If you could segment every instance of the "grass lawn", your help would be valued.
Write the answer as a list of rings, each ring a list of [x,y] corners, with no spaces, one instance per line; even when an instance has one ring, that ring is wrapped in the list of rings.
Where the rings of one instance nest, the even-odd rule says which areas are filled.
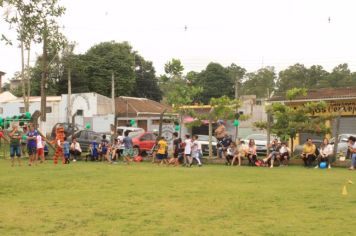
[[[98,163],[85,163],[81,162],[55,166],[51,162],[35,167],[11,167],[9,160],[0,160],[0,235],[157,235],[356,235],[356,185],[348,185],[348,196],[341,195],[342,187],[348,179],[356,183],[356,173],[340,168],[329,170],[304,169],[303,167],[288,167],[275,169],[246,167],[228,167],[220,165],[207,165],[203,167],[180,168],[156,166],[149,163],[134,164],[129,166],[121,164],[113,165]]]

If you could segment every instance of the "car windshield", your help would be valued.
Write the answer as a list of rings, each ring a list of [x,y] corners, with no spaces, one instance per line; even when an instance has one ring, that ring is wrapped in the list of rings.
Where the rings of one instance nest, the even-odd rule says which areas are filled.
[[[132,138],[135,138],[142,134],[142,132],[138,131],[133,131],[135,132],[130,132],[128,136]]]
[[[209,136],[207,135],[198,135],[198,140],[201,141],[209,141]],[[212,142],[217,142],[216,137],[213,136],[212,138]]]

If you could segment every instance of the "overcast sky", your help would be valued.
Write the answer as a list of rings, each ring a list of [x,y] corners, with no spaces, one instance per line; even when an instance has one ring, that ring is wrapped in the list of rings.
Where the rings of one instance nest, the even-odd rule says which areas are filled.
[[[64,31],[69,40],[78,42],[76,53],[83,53],[96,43],[113,40],[118,41],[127,41],[147,60],[153,61],[158,75],[162,73],[164,64],[172,58],[180,58],[187,72],[192,70],[201,71],[210,61],[219,62],[225,66],[232,63],[236,63],[250,71],[254,71],[264,66],[275,66],[278,71],[298,62],[306,65],[319,64],[328,70],[341,63],[347,62],[352,69],[356,71],[356,1],[352,0],[173,0],[70,0],[62,0],[61,4],[67,8],[66,14],[61,18],[61,24],[65,26]],[[18,48],[7,46],[0,41],[0,70],[7,72],[6,79],[11,78],[14,72],[20,70],[20,52]],[[1,20],[0,25],[0,33],[6,32],[8,26]],[[35,53],[40,54],[40,46]]]

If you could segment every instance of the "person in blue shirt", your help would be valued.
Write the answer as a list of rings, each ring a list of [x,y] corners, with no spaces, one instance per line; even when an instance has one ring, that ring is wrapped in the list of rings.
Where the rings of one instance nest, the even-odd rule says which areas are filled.
[[[36,141],[38,133],[37,132],[33,124],[30,124],[29,126],[29,130],[27,134],[27,149],[29,156],[29,166],[31,166],[35,160],[36,155],[37,151],[37,145]]]
[[[70,162],[70,143],[68,142],[66,137],[64,137],[63,149],[63,153],[65,161],[64,164],[69,164]]]

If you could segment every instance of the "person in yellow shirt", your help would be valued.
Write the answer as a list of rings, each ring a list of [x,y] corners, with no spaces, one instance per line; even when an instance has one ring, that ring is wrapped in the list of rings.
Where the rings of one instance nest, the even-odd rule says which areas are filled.
[[[311,138],[308,138],[306,142],[303,146],[303,151],[301,155],[302,160],[303,159],[305,167],[311,167],[316,158],[316,147]]]
[[[167,160],[168,156],[168,145],[164,137],[160,137],[158,144],[157,156],[156,156],[159,161],[160,159],[160,164],[164,164],[162,163],[168,164]]]

